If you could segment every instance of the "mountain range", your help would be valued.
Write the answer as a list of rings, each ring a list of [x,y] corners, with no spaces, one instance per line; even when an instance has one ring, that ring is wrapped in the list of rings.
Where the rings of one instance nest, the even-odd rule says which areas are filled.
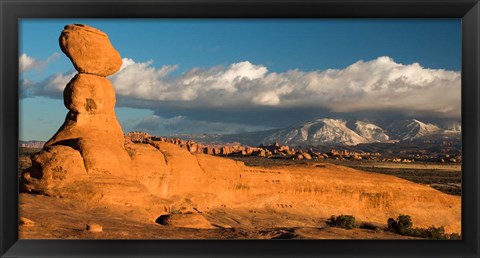
[[[383,127],[366,121],[355,121],[350,127],[346,120],[339,119],[324,118],[304,123],[280,130],[264,138],[263,143],[267,144],[275,142],[286,145],[295,146],[315,146],[319,145],[342,146],[355,146],[359,144],[376,143],[389,143],[433,140],[432,138],[439,139],[443,138],[448,139],[460,137],[461,128],[459,127],[444,129],[434,124],[424,122],[414,119],[402,120],[387,124]]]
[[[356,146],[360,144],[383,143],[396,143],[400,142],[404,143],[427,142],[431,143],[436,141],[449,140],[460,141],[461,137],[461,126],[459,122],[452,123],[447,127],[443,127],[430,123],[423,122],[417,119],[410,119],[394,121],[390,123],[376,124],[371,122],[358,120],[354,121],[347,121],[342,119],[328,118],[323,118],[312,121],[304,122],[287,128],[265,131],[226,135],[212,135],[208,134],[196,135],[179,135],[180,138],[186,138],[206,143],[213,144],[217,143],[238,142],[245,145],[256,146],[260,144],[266,144],[277,143],[294,147],[331,146]]]
[[[215,145],[224,145],[230,143],[238,143],[249,146],[257,146],[261,144],[267,145],[273,143],[278,143],[282,145],[287,145],[291,147],[327,147],[331,146],[342,147],[358,147],[365,148],[369,146],[382,146],[386,144],[390,146],[393,143],[399,143],[411,145],[418,145],[423,143],[434,144],[443,143],[448,140],[456,146],[461,146],[461,123],[456,121],[439,125],[420,121],[414,118],[410,119],[379,123],[358,120],[348,121],[343,119],[329,118],[322,118],[294,125],[287,128],[225,135],[221,134],[188,134],[176,135],[170,136],[187,140],[193,140],[200,143]],[[19,145],[21,147],[41,148],[45,142],[39,141],[21,141]]]

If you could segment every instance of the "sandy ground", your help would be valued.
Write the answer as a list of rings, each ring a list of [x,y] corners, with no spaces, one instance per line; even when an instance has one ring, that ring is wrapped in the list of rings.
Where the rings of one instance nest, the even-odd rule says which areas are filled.
[[[111,207],[90,207],[86,205],[74,204],[65,199],[29,194],[20,194],[20,204],[19,216],[34,221],[34,226],[19,226],[20,239],[412,239],[381,230],[373,230],[357,228],[349,230],[331,227],[325,224],[327,218],[318,218],[314,219],[295,216],[282,215],[257,212],[253,214],[247,210],[215,210],[202,215],[216,227],[209,229],[180,228],[160,225],[152,221],[137,221],[133,210],[114,211]],[[90,223],[96,223],[104,227],[102,232],[90,232],[84,228]],[[221,221],[237,220],[241,226],[230,228],[220,227]],[[290,223],[292,227],[275,227],[276,223],[284,225]]]

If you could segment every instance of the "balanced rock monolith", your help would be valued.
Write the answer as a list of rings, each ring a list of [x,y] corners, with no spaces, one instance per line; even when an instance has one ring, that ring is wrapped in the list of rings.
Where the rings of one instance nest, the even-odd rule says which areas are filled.
[[[106,34],[97,29],[84,25],[67,25],[60,35],[60,47],[70,59],[79,73],[69,82],[64,91],[64,104],[69,111],[63,125],[53,137],[44,146],[66,145],[78,150],[82,155],[87,172],[99,171],[113,173],[119,173],[128,168],[130,159],[124,147],[124,138],[122,130],[114,112],[115,101],[116,101],[114,88],[108,79],[103,77],[115,73],[120,67],[122,62],[120,56],[111,44]]]
[[[78,177],[84,174],[120,174],[129,172],[131,159],[124,147],[124,136],[114,111],[116,101],[114,88],[109,80],[105,77],[118,71],[122,63],[121,57],[111,44],[106,34],[97,29],[84,25],[66,25],[60,36],[59,42],[61,48],[70,59],[79,73],[67,84],[64,90],[64,104],[69,111],[63,124],[57,132],[45,145],[43,150],[32,157],[32,167],[26,176],[30,178],[25,186],[29,190],[55,195],[59,192],[62,184],[73,181],[67,177]]]

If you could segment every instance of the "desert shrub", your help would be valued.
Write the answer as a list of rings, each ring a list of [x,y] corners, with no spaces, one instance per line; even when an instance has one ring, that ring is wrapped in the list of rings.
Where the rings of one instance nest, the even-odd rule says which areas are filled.
[[[397,220],[390,218],[389,218],[387,222],[388,226],[387,225],[387,230],[403,235],[410,235],[411,233],[413,224],[409,215],[399,215],[397,219]]]
[[[443,226],[438,227],[432,226],[425,228],[413,228],[413,224],[409,215],[399,215],[397,219],[389,218],[387,221],[387,230],[401,235],[416,237],[432,239],[449,239],[456,240],[461,238],[459,234],[455,233],[450,234],[446,234]]]
[[[413,234],[415,236],[431,239],[449,239],[449,236],[445,234],[445,231],[443,226],[436,228],[438,227],[431,226],[431,227],[424,229],[426,228],[415,228]]]
[[[337,217],[332,215],[330,219],[327,222],[328,225],[332,227],[336,227],[348,229],[352,229],[358,226],[356,224],[355,222],[355,218],[351,215],[341,215]]]

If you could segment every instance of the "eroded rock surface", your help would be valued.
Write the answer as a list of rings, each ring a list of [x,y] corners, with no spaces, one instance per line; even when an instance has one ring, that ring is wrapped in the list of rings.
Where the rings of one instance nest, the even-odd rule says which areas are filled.
[[[80,152],[68,146],[59,145],[42,148],[42,151],[32,156],[32,167],[22,174],[21,183],[21,190],[28,192],[39,193],[50,195],[58,195],[69,194],[69,191],[63,191],[63,186],[68,185],[86,175],[86,171],[83,159]]]
[[[186,213],[184,214],[173,214],[163,215],[157,218],[155,222],[162,225],[167,226],[186,228],[193,228],[206,229],[215,228],[215,226],[212,226],[201,214],[197,213]]]
[[[115,92],[111,83],[107,78],[89,74],[80,73],[75,76],[67,85],[64,91],[64,103],[67,109],[74,113],[83,114],[88,114],[92,115],[97,114],[113,114],[115,105]]]
[[[119,53],[114,49],[109,40],[107,34],[95,28],[81,24],[74,24],[72,25],[67,25],[62,32],[59,39],[60,46],[62,50],[71,60],[77,71],[84,73],[92,74],[106,77],[113,74],[119,70],[122,64],[122,61]]]

